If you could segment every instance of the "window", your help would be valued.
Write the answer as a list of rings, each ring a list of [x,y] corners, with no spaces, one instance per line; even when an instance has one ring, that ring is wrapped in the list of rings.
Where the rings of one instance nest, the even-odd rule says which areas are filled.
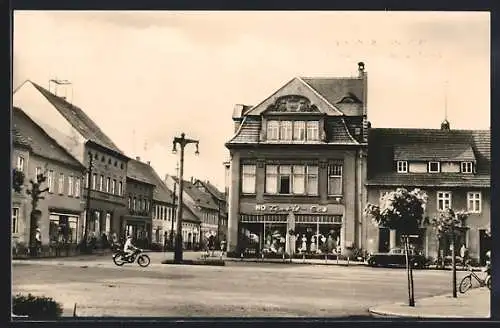
[[[294,129],[293,134],[293,140],[305,140],[305,129],[306,123],[303,121],[295,121],[293,125]]]
[[[291,192],[291,166],[287,165],[281,165],[283,166],[279,166],[279,168],[278,189],[280,194],[290,194]]]
[[[62,173],[60,173],[58,184],[58,190],[59,194],[63,194],[64,190],[64,174]]]
[[[319,140],[319,122],[317,121],[307,121],[307,140]]]
[[[132,199],[129,195],[128,200],[128,208],[131,209],[132,201]]]
[[[89,172],[87,172],[85,176],[85,184],[86,188],[89,188],[90,179]]]
[[[12,208],[12,232],[13,234],[18,233],[19,215],[19,208],[14,208],[16,207]]]
[[[462,173],[473,173],[473,163],[471,162],[462,162],[461,165],[461,169]]]
[[[280,139],[283,140],[292,140],[292,131],[293,133],[292,126],[292,122],[290,121],[281,121],[280,130]]]
[[[481,193],[479,192],[468,192],[467,195],[467,208],[468,212],[475,213],[481,213]]]
[[[316,166],[307,166],[306,169],[306,193],[309,195],[317,195],[318,193],[318,167]]]
[[[104,191],[104,175],[102,175],[100,176],[99,185],[99,189],[100,191]]]
[[[97,184],[97,174],[94,173],[92,179],[92,189],[96,190]]]
[[[132,207],[135,211],[136,207],[136,197],[134,197],[133,200],[133,205],[132,206],[134,207]]]
[[[68,178],[68,196],[73,196],[73,178],[74,177],[70,176]]]
[[[334,165],[329,165],[328,170],[328,195],[342,195],[342,168],[343,168],[341,164],[332,164]]]
[[[53,193],[54,189],[54,171],[52,170],[51,169],[48,173],[47,181],[48,187],[49,189],[47,190],[51,193]]]
[[[40,175],[42,174],[42,168],[40,167],[36,167],[35,172],[35,178],[36,178]]]
[[[437,195],[437,206],[438,210],[443,210],[447,208],[451,208],[451,192],[438,192]]]
[[[432,173],[436,173],[440,172],[440,163],[438,162],[429,162],[428,165],[428,172]]]
[[[118,195],[122,196],[120,195],[122,195],[122,190],[123,184],[120,180],[118,187]]]
[[[266,179],[265,186],[266,184],[265,191],[266,193],[273,194],[277,193],[277,186],[278,166],[276,165],[266,165]]]
[[[407,173],[408,171],[408,162],[406,161],[397,161],[397,172],[400,173]]]
[[[105,229],[104,229],[107,235],[109,236],[111,228],[111,214],[109,213],[106,214],[105,223]]]
[[[268,121],[267,128],[267,139],[270,140],[278,140],[279,138],[279,121]]]
[[[81,181],[79,177],[76,177],[75,180],[75,185],[74,196],[78,198],[79,196],[80,198],[81,185],[80,181]]]
[[[294,165],[292,169],[293,169],[293,173],[292,177],[293,177],[292,183],[293,191],[294,194],[304,194],[305,192],[305,166]]]
[[[256,166],[254,165],[242,165],[242,193],[255,193],[255,186]]]
[[[108,192],[110,192],[111,182],[110,183],[111,179],[108,177],[106,180],[106,192],[110,193]]]
[[[17,158],[16,169],[19,171],[24,171],[24,158],[22,156],[18,156]]]
[[[116,179],[113,179],[111,185],[111,194],[115,194],[116,183]]]

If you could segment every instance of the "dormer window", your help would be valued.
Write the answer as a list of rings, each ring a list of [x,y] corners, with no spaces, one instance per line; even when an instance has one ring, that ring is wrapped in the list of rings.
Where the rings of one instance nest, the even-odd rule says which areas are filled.
[[[408,171],[408,162],[406,161],[397,161],[397,172],[400,173],[407,173]]]
[[[314,141],[319,140],[319,121],[293,121],[269,120],[267,123],[267,140],[299,141],[312,140]]]
[[[428,162],[428,172],[431,173],[439,173],[440,171],[440,163],[438,162]]]
[[[461,172],[464,173],[473,173],[473,163],[471,162],[462,162],[461,165]]]

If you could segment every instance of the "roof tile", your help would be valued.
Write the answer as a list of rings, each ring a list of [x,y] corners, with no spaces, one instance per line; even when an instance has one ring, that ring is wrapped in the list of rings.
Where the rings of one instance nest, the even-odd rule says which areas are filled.
[[[468,161],[475,161],[475,158],[473,150],[470,144],[464,144],[442,143],[438,144],[434,143],[430,144],[421,144],[413,144],[395,145],[394,150],[394,160],[417,160],[430,161],[434,160],[438,161],[443,160]]]

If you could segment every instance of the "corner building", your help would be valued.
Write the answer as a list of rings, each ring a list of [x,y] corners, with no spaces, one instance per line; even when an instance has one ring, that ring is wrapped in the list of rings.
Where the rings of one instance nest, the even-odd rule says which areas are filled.
[[[362,212],[366,197],[364,183],[366,174],[367,120],[367,77],[363,63],[358,63],[358,75],[354,77],[328,78],[312,78],[296,77],[259,104],[255,106],[236,105],[233,114],[236,134],[225,144],[230,153],[228,211],[228,251],[248,254],[258,254],[264,250],[280,253],[318,253],[363,246]],[[294,233],[289,236],[290,229]]]

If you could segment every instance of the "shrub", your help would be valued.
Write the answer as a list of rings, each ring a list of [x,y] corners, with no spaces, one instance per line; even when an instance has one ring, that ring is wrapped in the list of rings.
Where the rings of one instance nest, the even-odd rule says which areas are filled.
[[[31,294],[25,295],[17,294],[19,295],[13,296],[12,312],[16,315],[26,315],[29,319],[42,320],[51,320],[59,318],[63,312],[62,306],[54,300],[52,298],[35,296]]]

